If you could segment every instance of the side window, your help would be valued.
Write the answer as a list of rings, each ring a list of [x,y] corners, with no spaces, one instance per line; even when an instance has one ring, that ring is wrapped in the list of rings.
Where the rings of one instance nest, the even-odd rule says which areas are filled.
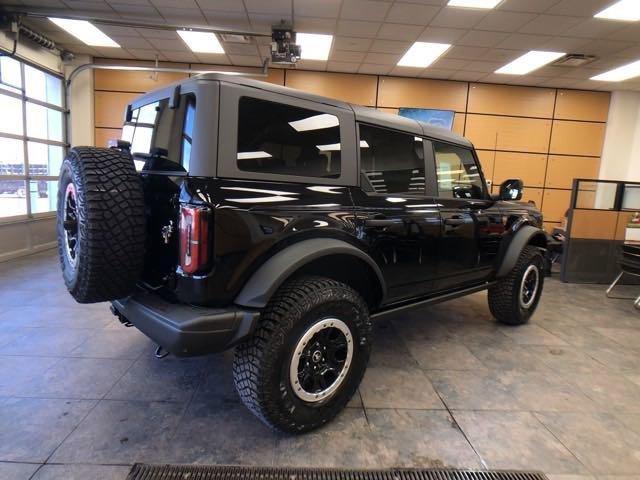
[[[169,108],[169,100],[165,99],[148,104],[133,110],[131,121],[126,123],[123,128],[122,139],[131,142],[131,151],[138,170],[175,171],[184,171],[188,170],[191,146],[191,138],[195,109],[195,102],[192,96],[186,96],[181,99],[178,109]],[[185,140],[188,144],[185,149]]]
[[[470,199],[477,199],[482,198],[483,194],[482,182],[479,170],[476,164],[471,150],[461,147],[443,143],[433,142],[437,171],[437,180],[439,197]]]
[[[424,152],[422,139],[413,135],[362,124],[359,126],[360,138],[360,150],[361,180],[362,188],[366,191],[388,194],[401,193],[413,193],[420,194],[425,192],[425,179]]]
[[[341,144],[339,122],[336,116],[299,107],[247,97],[240,97],[239,105],[237,155],[237,165],[240,170],[267,174],[288,175],[325,178],[339,178],[341,171]]]

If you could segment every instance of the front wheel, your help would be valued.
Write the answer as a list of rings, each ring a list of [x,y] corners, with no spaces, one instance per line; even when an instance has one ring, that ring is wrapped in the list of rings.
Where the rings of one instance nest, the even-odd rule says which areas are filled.
[[[316,428],[328,422],[342,410],[356,391],[365,371],[369,359],[371,343],[371,327],[367,306],[358,293],[345,284],[326,278],[309,276],[292,280],[280,288],[261,316],[260,324],[252,337],[237,347],[233,367],[234,383],[242,401],[255,415],[272,428],[289,433],[302,433]]]
[[[515,266],[508,276],[500,280],[489,289],[488,296],[490,311],[499,322],[510,325],[519,325],[527,323],[537,306],[542,292],[544,279],[544,258],[539,249],[533,246],[526,246],[522,251]]]

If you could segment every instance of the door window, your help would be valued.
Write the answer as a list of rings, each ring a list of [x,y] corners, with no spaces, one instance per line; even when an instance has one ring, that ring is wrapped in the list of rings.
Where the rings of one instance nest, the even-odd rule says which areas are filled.
[[[474,199],[478,199],[483,198],[483,194],[482,181],[479,170],[471,150],[458,146],[437,142],[433,142],[437,171],[437,180],[439,196],[447,198]]]
[[[341,143],[339,122],[337,116],[290,105],[247,97],[241,97],[239,103],[237,157],[236,162],[239,170],[265,174],[290,175],[303,177],[338,178],[341,172]]]
[[[421,194],[425,193],[425,179],[424,152],[422,138],[413,135],[362,124],[359,126],[360,136],[360,152],[361,180],[362,188],[366,191],[384,194],[410,193]]]

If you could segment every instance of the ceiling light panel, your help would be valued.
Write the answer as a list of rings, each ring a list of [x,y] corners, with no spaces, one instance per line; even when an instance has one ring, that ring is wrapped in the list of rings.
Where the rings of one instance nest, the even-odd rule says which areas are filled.
[[[622,81],[636,77],[640,76],[640,60],[631,63],[598,75],[590,78],[591,80],[604,81],[617,82]]]
[[[451,44],[420,42],[415,42],[404,55],[400,60],[397,65],[400,66],[421,68],[425,68],[432,64],[437,59],[445,53],[451,46]]]
[[[88,21],[83,20],[65,19],[61,18],[49,17],[49,20],[70,34],[89,46],[100,47],[111,47],[118,48],[121,46]]]
[[[621,0],[594,15],[593,17],[613,20],[626,21],[636,21],[640,20],[640,1],[636,0]]]
[[[201,32],[189,30],[177,30],[178,34],[189,48],[194,52],[199,53],[204,53],[223,54],[224,50],[215,34],[210,32]]]
[[[484,9],[491,9],[496,7],[502,0],[449,0],[448,6],[455,7],[471,8]]]
[[[549,63],[550,63],[565,55],[565,53],[561,52],[535,51],[530,51],[506,65],[497,70],[494,72],[499,74],[522,75],[529,73],[538,69]]]
[[[325,61],[328,59],[333,39],[333,35],[328,35],[304,33],[296,33],[296,42],[301,48],[301,59],[308,60],[318,60]]]

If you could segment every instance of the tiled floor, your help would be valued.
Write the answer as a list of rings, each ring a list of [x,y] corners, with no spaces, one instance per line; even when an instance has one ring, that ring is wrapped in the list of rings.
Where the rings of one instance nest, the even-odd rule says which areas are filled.
[[[540,308],[530,325],[514,328],[499,326],[490,318],[483,293],[384,320],[376,326],[376,342],[369,369],[357,397],[332,425],[299,438],[273,434],[242,407],[231,384],[231,352],[201,358],[156,360],[153,356],[154,345],[136,330],[122,327],[104,305],[79,305],[65,292],[54,254],[50,252],[0,265],[0,479],[122,479],[133,462],[159,462],[351,467],[440,466],[540,469],[556,480],[640,479],[640,317],[629,301],[605,299],[602,286],[576,286],[549,279]]]

